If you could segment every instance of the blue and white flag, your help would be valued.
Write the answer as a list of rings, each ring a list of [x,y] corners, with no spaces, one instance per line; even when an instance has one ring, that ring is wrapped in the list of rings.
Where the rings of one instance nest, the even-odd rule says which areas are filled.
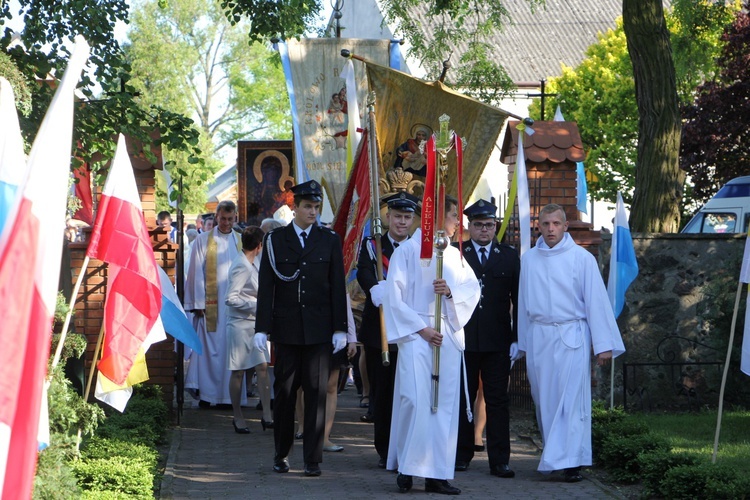
[[[0,233],[3,228],[11,207],[16,197],[18,187],[22,182],[26,172],[26,162],[19,123],[15,105],[14,92],[9,82],[4,78],[0,77]]]
[[[577,178],[576,182],[577,192],[577,209],[581,212],[587,214],[587,183],[585,174],[584,163],[582,162],[577,162],[576,166]]]
[[[625,292],[637,276],[639,271],[627,218],[621,194],[618,191],[611,251],[609,277],[607,286],[609,298],[616,318],[620,315],[625,303]]]
[[[161,282],[162,296],[162,307],[160,315],[165,331],[199,354],[203,352],[200,340],[191,323],[188,319],[176,293],[169,277],[161,267],[157,265]]]

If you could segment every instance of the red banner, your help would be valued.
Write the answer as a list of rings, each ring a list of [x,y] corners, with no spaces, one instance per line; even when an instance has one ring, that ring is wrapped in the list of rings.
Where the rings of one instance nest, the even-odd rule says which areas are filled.
[[[358,155],[355,159],[353,168],[348,180],[342,201],[332,225],[332,229],[338,234],[343,243],[344,265],[345,273],[348,275],[357,262],[359,248],[363,229],[367,221],[370,211],[371,201],[368,150],[368,131],[364,130],[358,149]]]
[[[463,253],[462,249],[463,245],[463,194],[462,190],[463,168],[463,142],[460,136],[454,132],[453,136],[455,143],[457,158],[457,195],[458,203],[457,212],[459,217],[458,236],[459,250],[462,259],[463,257]]]
[[[426,145],[427,159],[425,185],[422,208],[421,223],[422,237],[420,258],[425,259],[431,259],[433,247],[433,240],[435,225],[435,206],[436,202],[435,198],[436,172],[436,151],[435,146],[436,140],[434,134],[428,141]]]

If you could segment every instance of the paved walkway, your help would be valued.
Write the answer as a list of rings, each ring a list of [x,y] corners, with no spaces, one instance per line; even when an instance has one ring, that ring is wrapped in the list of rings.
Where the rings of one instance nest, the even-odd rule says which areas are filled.
[[[301,441],[296,442],[290,455],[291,472],[284,474],[273,473],[272,466],[274,452],[272,430],[262,431],[260,423],[261,412],[254,409],[255,399],[245,413],[253,434],[241,435],[233,432],[231,411],[207,410],[186,407],[179,426],[174,429],[171,447],[161,488],[161,499],[254,499],[258,498],[353,499],[410,498],[443,497],[423,492],[423,479],[415,478],[414,487],[409,494],[399,495],[394,473],[377,468],[378,457],[372,445],[372,425],[358,421],[365,410],[360,409],[355,389],[351,387],[340,395],[338,409],[331,440],[345,447],[342,453],[325,453],[321,478],[304,477]],[[467,472],[457,472],[452,484],[462,489],[461,498],[490,498],[531,499],[623,498],[616,490],[590,478],[575,484],[564,483],[560,474],[545,475],[535,472],[540,453],[532,441],[513,436],[511,466],[516,472],[515,479],[501,479],[489,474],[486,453],[477,453]]]

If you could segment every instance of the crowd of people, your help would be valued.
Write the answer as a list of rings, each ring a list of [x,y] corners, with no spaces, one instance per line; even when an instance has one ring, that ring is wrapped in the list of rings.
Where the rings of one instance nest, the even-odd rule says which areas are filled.
[[[386,231],[380,239],[380,263],[375,238],[365,237],[360,248],[355,276],[366,297],[360,326],[356,328],[346,287],[341,241],[334,231],[318,223],[323,195],[320,183],[310,181],[294,186],[293,220],[287,224],[271,219],[236,232],[237,209],[231,200],[219,203],[209,228],[203,218],[189,245],[184,302],[205,349],[203,355],[191,354],[184,386],[196,395],[202,408],[217,405],[233,410],[233,431],[244,435],[252,432],[241,410],[247,403],[245,383],[247,370],[256,370],[263,429],[274,429],[273,472],[286,473],[290,468],[288,457],[295,439],[302,439],[305,476],[320,476],[324,453],[344,449],[330,441],[341,370],[362,350],[363,379],[369,381],[366,422],[373,422],[373,442],[380,468],[397,472],[396,485],[402,493],[412,490],[414,477],[425,478],[425,491],[457,496],[462,491],[452,484],[456,472],[467,471],[476,452],[487,450],[490,474],[507,480],[516,476],[510,465],[511,451],[508,385],[512,364],[524,356],[544,447],[538,469],[542,472],[562,471],[567,482],[581,481],[581,467],[591,465],[591,353],[601,366],[625,351],[595,258],[571,239],[564,209],[558,205],[545,205],[538,217],[539,241],[521,260],[513,246],[497,242],[497,208],[491,201],[479,200],[459,214],[457,200],[446,195],[442,230],[448,239],[455,235],[463,214],[468,220],[469,240],[442,248],[441,276],[437,274],[436,248],[431,259],[421,258],[422,230],[409,234],[420,211],[420,200],[404,192],[384,198]],[[387,337],[389,365],[382,363],[382,335]],[[159,214],[160,225],[171,232],[171,221]],[[486,425],[486,447],[481,438]]]

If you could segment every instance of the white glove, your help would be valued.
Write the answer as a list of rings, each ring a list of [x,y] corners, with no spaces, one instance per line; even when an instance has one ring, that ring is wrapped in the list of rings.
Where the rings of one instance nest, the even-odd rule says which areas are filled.
[[[514,362],[524,357],[525,353],[524,351],[520,351],[518,348],[518,344],[519,343],[515,342],[511,344],[510,349],[510,359],[513,363]]]
[[[267,351],[267,335],[263,333],[256,333],[254,336],[254,347],[260,351]]]
[[[381,280],[377,284],[370,288],[370,293],[373,304],[377,307],[382,305],[385,292],[385,280]]]
[[[341,332],[337,332],[339,333],[334,333],[332,338],[333,352],[334,354],[340,351],[345,348],[346,348],[347,344],[346,334]]]

